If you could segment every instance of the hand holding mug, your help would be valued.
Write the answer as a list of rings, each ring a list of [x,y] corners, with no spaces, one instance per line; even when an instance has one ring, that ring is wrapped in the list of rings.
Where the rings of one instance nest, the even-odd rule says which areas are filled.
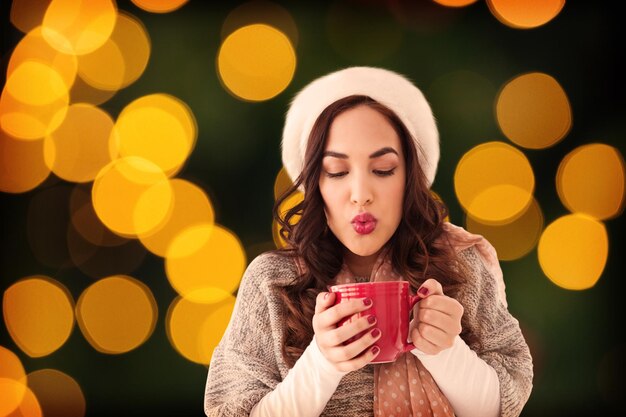
[[[425,353],[434,355],[452,346],[454,342],[455,337],[461,333],[461,319],[464,310],[462,305],[456,300],[443,294],[442,284],[433,279],[427,279],[418,290],[418,295],[424,298],[414,307],[414,318],[411,323],[410,337],[416,348]]]
[[[377,346],[372,346],[381,336],[380,330],[376,328],[376,317],[368,314],[366,310],[370,309],[372,305],[372,300],[368,298],[354,299],[334,305],[336,294],[329,292],[323,292],[317,295],[315,310],[312,322],[317,344],[320,350],[327,360],[334,365],[335,369],[344,372],[358,370],[373,360],[378,354],[380,350]],[[341,321],[353,317],[342,325],[338,326]],[[361,337],[355,338],[359,333],[364,333]],[[361,317],[357,316],[362,313]]]

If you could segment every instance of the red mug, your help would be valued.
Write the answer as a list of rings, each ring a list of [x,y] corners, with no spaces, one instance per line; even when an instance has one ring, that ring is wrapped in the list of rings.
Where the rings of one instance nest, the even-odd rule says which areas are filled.
[[[380,348],[380,352],[371,363],[379,363],[394,362],[402,353],[407,352],[415,348],[413,343],[408,342],[408,338],[410,318],[410,313],[415,304],[422,298],[418,296],[411,296],[409,292],[409,283],[405,281],[385,281],[381,282],[352,283],[331,286],[330,291],[336,294],[335,305],[344,300],[370,298],[373,302],[370,308],[353,316],[342,319],[337,325],[342,325],[360,317],[374,315],[377,320],[375,327],[379,329],[382,334],[380,338],[375,344]],[[346,344],[357,339],[373,329],[370,328],[348,340]]]

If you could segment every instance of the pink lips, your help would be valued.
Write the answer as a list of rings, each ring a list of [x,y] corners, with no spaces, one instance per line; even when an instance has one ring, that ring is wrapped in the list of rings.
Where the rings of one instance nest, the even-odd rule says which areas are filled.
[[[377,220],[374,216],[369,213],[361,213],[354,217],[351,222],[355,231],[359,234],[368,234],[374,231],[375,227],[376,229]]]

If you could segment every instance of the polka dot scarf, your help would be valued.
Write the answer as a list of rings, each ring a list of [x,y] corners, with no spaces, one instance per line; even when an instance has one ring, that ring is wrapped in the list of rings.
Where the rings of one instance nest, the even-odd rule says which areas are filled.
[[[410,352],[405,352],[394,363],[374,364],[374,417],[445,417],[454,416],[453,410],[444,394],[440,390],[433,378],[415,355]],[[393,269],[385,250],[383,250],[374,265],[370,281],[393,281],[402,279]],[[344,263],[336,279],[337,284],[359,281]]]

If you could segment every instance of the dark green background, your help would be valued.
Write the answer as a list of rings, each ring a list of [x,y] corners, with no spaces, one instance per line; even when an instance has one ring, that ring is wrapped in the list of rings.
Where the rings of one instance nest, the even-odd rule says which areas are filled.
[[[246,248],[249,261],[261,251],[271,246],[271,214],[274,178],[281,166],[279,147],[284,114],[293,94],[315,77],[349,65],[379,65],[406,74],[424,91],[440,124],[442,158],[433,189],[449,204],[452,223],[464,225],[464,217],[453,191],[452,175],[459,158],[474,145],[491,140],[505,140],[494,119],[494,100],[500,87],[514,76],[531,71],[542,71],[556,78],[566,91],[572,106],[573,126],[565,140],[546,150],[524,150],[536,174],[536,195],[547,224],[568,213],[559,201],[554,180],[559,161],[576,146],[599,141],[616,147],[624,154],[624,79],[623,16],[605,2],[568,1],[560,15],[548,24],[532,30],[515,30],[498,23],[482,0],[463,9],[449,9],[424,1],[406,2],[390,1],[407,23],[396,22],[383,1],[342,2],[340,7],[349,12],[342,23],[340,50],[329,42],[328,15],[333,3],[278,2],[292,14],[299,31],[296,74],[287,89],[275,98],[258,104],[236,100],[223,89],[216,74],[215,61],[221,38],[221,26],[229,12],[241,3],[220,4],[195,0],[173,13],[161,15],[147,13],[124,1],[117,6],[134,14],[145,24],[152,42],[152,54],[144,76],[101,106],[115,117],[126,104],[143,95],[159,92],[170,93],[190,105],[200,127],[197,146],[179,176],[205,188],[216,209],[216,221],[235,232]],[[623,333],[624,305],[622,296],[624,216],[606,222],[610,243],[608,264],[596,287],[582,292],[565,291],[550,283],[539,268],[535,250],[520,260],[502,263],[510,310],[521,322],[535,360],[535,387],[522,416],[623,415],[618,396],[623,396],[626,346]],[[48,367],[63,371],[78,381],[87,399],[87,416],[112,415],[203,416],[202,406],[206,367],[191,363],[175,352],[166,339],[164,321],[166,309],[176,295],[165,279],[162,260],[149,254],[131,274],[149,285],[160,307],[156,331],[144,345],[127,354],[111,356],[98,353],[88,344],[76,326],[66,345],[47,357],[32,359],[22,353],[8,336],[3,321],[0,325],[0,343],[18,354],[29,372]],[[75,299],[94,280],[72,267],[51,268],[38,262],[28,244],[26,220],[30,201],[45,192],[62,193],[70,185],[52,176],[44,184],[30,192],[18,195],[0,194],[0,292],[22,276],[46,274],[67,285]],[[2,67],[3,75],[12,49],[22,36],[8,21],[10,1],[2,0]],[[67,221],[62,203],[50,207],[60,231]],[[63,252],[64,241],[46,241],[49,253]],[[400,43],[393,49],[380,33],[392,33]]]

